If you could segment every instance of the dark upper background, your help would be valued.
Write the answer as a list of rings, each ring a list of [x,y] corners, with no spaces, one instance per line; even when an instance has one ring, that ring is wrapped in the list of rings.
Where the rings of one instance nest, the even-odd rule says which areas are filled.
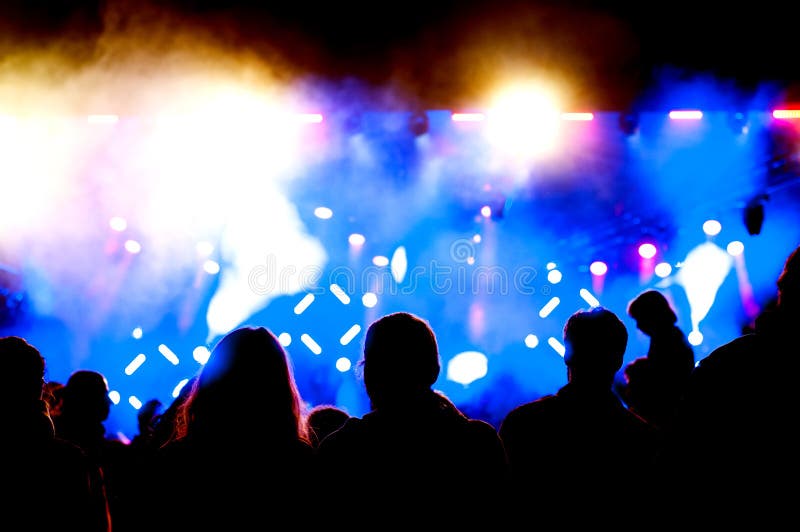
[[[112,28],[123,29],[145,18],[152,23],[168,12],[168,27],[201,31],[222,45],[246,49],[292,66],[293,73],[335,80],[353,78],[378,87],[391,84],[402,88],[425,108],[454,108],[478,101],[491,82],[513,72],[543,72],[566,81],[571,91],[565,100],[575,108],[618,109],[634,105],[666,75],[674,79],[710,76],[746,96],[767,81],[777,82],[787,99],[793,99],[800,73],[795,52],[799,8],[790,3],[765,0],[756,2],[722,3],[682,0],[667,2],[557,1],[481,0],[409,0],[405,2],[323,1],[168,0],[154,1],[157,9],[146,9],[143,2],[112,0],[3,0],[0,6],[0,51],[6,53],[14,48],[47,46],[55,43],[77,55],[89,56],[96,40]]]

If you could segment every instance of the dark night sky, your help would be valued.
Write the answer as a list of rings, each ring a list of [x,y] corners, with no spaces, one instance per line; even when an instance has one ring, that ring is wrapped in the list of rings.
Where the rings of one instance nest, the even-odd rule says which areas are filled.
[[[237,0],[164,0],[156,2],[159,13],[170,13],[169,24],[193,29],[202,28],[226,46],[244,48],[273,57],[277,54],[298,71],[329,79],[356,78],[377,86],[390,83],[405,85],[426,107],[452,107],[471,101],[486,88],[483,82],[513,67],[529,71],[545,70],[568,79],[573,87],[572,101],[607,109],[627,107],[652,85],[666,68],[679,77],[702,75],[722,79],[746,93],[766,81],[775,81],[792,93],[800,78],[795,56],[799,6],[771,0],[739,4],[680,0],[669,2],[556,1],[482,0],[410,0],[402,3],[293,1],[284,3]],[[68,42],[76,50],[90,46],[110,26],[108,12],[120,14],[112,25],[123,28],[146,11],[142,2],[111,0],[5,0],[0,7],[0,50]]]

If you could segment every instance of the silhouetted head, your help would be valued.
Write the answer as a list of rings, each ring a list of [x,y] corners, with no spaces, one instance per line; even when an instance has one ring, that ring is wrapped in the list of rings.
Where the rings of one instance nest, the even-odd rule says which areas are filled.
[[[23,338],[15,336],[0,337],[0,359],[5,377],[0,385],[0,401],[12,409],[19,408],[39,407],[42,397],[44,383],[45,361],[40,352]]]
[[[654,290],[647,290],[639,295],[630,302],[627,311],[628,315],[636,321],[637,328],[646,334],[650,335],[659,330],[663,330],[672,327],[677,321],[677,317],[669,302],[661,292]]]
[[[244,327],[233,331],[221,339],[213,349],[206,364],[202,369],[185,403],[188,415],[188,432],[197,431],[217,437],[226,437],[230,431],[241,432],[251,430],[253,425],[268,425],[270,432],[291,438],[306,437],[305,424],[302,418],[302,400],[297,389],[287,354],[273,333],[263,327]]]
[[[61,413],[73,419],[83,419],[89,422],[103,422],[109,417],[111,402],[108,396],[108,384],[102,373],[90,370],[77,370],[70,375],[63,391]]]
[[[587,311],[582,310],[575,313],[567,320],[564,328],[565,354],[564,358],[571,380],[578,378],[583,381],[612,382],[615,374],[621,367],[627,345],[628,335],[626,327],[616,314],[602,307],[597,307]]]
[[[324,404],[313,407],[309,412],[307,418],[309,429],[309,436],[312,443],[316,446],[329,434],[341,427],[350,416],[345,410],[334,405]]]
[[[434,332],[426,322],[411,313],[399,312],[384,316],[371,324],[365,338],[363,362],[364,380],[367,393],[374,408],[378,408],[410,398],[430,389],[439,376],[440,366],[437,342]]]
[[[789,256],[786,261],[782,272],[777,282],[778,292],[778,306],[781,310],[794,314],[800,314],[800,247],[797,247]]]

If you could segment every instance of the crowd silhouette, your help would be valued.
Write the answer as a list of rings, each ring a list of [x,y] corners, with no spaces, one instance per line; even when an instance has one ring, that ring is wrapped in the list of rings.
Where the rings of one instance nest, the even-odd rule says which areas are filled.
[[[4,424],[5,492],[0,520],[5,530],[68,530],[98,532],[269,528],[273,526],[344,526],[354,529],[401,527],[437,528],[535,526],[540,522],[620,526],[620,520],[638,526],[677,525],[728,526],[756,516],[763,524],[790,519],[798,450],[798,326],[800,322],[800,246],[788,256],[777,282],[777,296],[749,329],[697,361],[666,296],[650,289],[633,298],[625,311],[651,340],[647,353],[623,367],[629,332],[617,313],[603,306],[574,312],[563,326],[565,386],[512,407],[497,425],[467,415],[434,385],[442,370],[436,334],[424,318],[404,311],[381,316],[368,326],[357,370],[369,399],[369,412],[357,417],[332,404],[307,405],[296,383],[290,358],[272,331],[262,326],[243,326],[228,333],[213,347],[207,362],[166,408],[153,398],[139,410],[139,433],[129,442],[108,434],[104,425],[112,405],[105,376],[90,369],[76,370],[65,383],[46,380],[46,356],[21,336],[0,337],[0,353],[5,373],[0,393]],[[623,386],[614,386],[620,370],[626,375]]]

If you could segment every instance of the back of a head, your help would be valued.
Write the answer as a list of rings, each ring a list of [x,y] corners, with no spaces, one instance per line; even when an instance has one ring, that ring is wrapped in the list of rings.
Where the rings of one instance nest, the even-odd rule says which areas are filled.
[[[786,311],[792,314],[800,314],[800,246],[794,249],[785,262],[782,272],[777,282],[778,290],[778,306],[782,311]]]
[[[283,424],[293,431],[297,432],[297,420],[300,415],[300,399],[286,353],[273,333],[263,327],[243,327],[233,331],[221,339],[213,349],[206,364],[202,370],[186,404],[194,421],[209,429],[228,425],[246,420]]]
[[[398,312],[381,317],[370,325],[366,335],[364,347],[364,377],[367,393],[375,406],[383,403],[385,399],[398,399],[430,389],[440,374],[440,365],[437,341],[434,333],[427,322],[412,314],[404,312]]]
[[[108,395],[108,384],[103,374],[92,370],[77,370],[71,374],[63,390],[62,413],[74,419],[80,418],[93,422],[100,422],[106,420],[110,412],[111,401]]]
[[[309,411],[307,419],[309,427],[309,435],[313,444],[317,445],[329,434],[341,427],[347,420],[350,416],[345,410],[334,405],[326,404],[322,404],[316,406]]]
[[[38,405],[42,396],[45,368],[45,360],[37,349],[21,337],[14,336],[0,337],[0,356],[6,377],[0,387],[0,400],[5,405]]]
[[[637,326],[645,332],[655,329],[668,327],[674,325],[677,321],[677,317],[666,297],[660,292],[656,290],[646,290],[633,299],[628,306],[627,312],[630,317],[637,321]]]
[[[600,379],[613,378],[614,373],[621,367],[627,345],[628,335],[625,325],[614,313],[602,307],[597,307],[587,311],[582,310],[575,313],[568,319],[564,327],[565,355],[565,363],[572,372],[584,375],[594,375]]]

